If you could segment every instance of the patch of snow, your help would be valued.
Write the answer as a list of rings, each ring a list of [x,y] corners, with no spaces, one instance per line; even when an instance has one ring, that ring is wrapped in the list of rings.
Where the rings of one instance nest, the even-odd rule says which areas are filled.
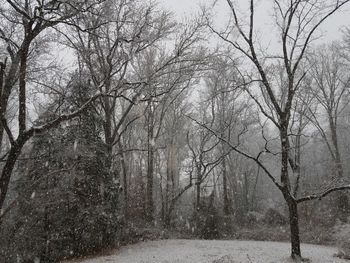
[[[114,255],[112,255],[79,261],[74,262],[87,263],[102,263],[106,262],[117,263],[290,263],[292,262],[289,256],[290,250],[290,243],[270,242],[248,241],[228,241],[206,240],[162,240],[160,241],[150,241],[128,246],[116,251]],[[303,244],[302,249],[303,257],[309,258],[313,263],[346,263],[348,261],[333,257],[338,249],[331,247]]]

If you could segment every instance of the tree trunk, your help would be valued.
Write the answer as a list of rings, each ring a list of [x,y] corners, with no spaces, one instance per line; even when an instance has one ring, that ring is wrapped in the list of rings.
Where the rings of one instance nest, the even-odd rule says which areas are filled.
[[[172,170],[173,168],[171,164],[172,160],[171,159],[172,157],[171,150],[168,149],[167,158],[167,165],[166,184],[165,194],[164,211],[164,218],[165,226],[169,227],[170,225],[170,213],[169,203],[171,199],[170,188],[171,190],[170,184],[171,186],[172,180],[171,181],[172,174],[171,176]]]
[[[175,208],[175,204],[177,200],[175,188],[178,187],[178,180],[177,182],[178,174],[176,170],[177,168],[177,151],[176,144],[175,140],[176,132],[173,131],[169,145],[167,149],[167,167],[166,190],[166,197],[165,212],[164,216],[165,226],[169,227],[171,222],[171,217],[172,213]]]
[[[260,170],[260,166],[259,165],[257,172],[254,185],[252,194],[251,203],[251,208],[252,210],[256,210],[257,208],[257,188],[259,181]]]
[[[168,208],[166,212],[165,210],[164,219],[164,223],[166,227],[170,227],[171,219],[171,215],[174,208],[174,205],[172,204],[170,204],[169,208]]]
[[[155,142],[154,135],[154,119],[151,102],[150,103],[148,113],[148,124],[147,122],[148,127],[147,154],[147,175],[146,196],[146,217],[149,222],[153,221],[154,206],[153,199],[153,186],[154,164],[154,146]]]
[[[107,161],[106,165],[108,169],[109,172],[112,173],[113,153],[113,144],[114,142],[112,136],[112,113],[109,98],[105,97],[102,99],[104,100],[103,105],[104,103],[104,121],[103,125],[104,131],[104,138],[107,150]],[[109,83],[107,80],[106,86],[106,90],[109,90]]]
[[[146,215],[148,220],[151,221],[153,220],[153,213],[154,209],[153,198],[153,183],[154,163],[154,154],[153,147],[151,146],[149,147],[148,156],[148,161],[147,176],[147,180],[146,199]]]
[[[19,156],[26,141],[27,140],[18,140],[20,141],[11,146],[11,148],[6,160],[6,162],[2,170],[0,180],[0,210],[3,208],[5,201],[8,189],[10,182],[11,176],[16,164],[16,162]]]
[[[244,176],[243,193],[244,208],[244,212],[246,215],[249,211],[250,206],[249,205],[249,184],[248,179],[247,172],[244,172],[243,176]]]
[[[199,210],[200,208],[200,201],[201,197],[200,192],[200,186],[201,188],[200,182],[196,182],[196,210]]]
[[[289,148],[288,127],[288,123],[286,115],[282,115],[281,120],[280,134],[281,144],[281,178],[282,188],[280,189],[288,206],[289,212],[290,229],[291,247],[291,255],[292,259],[297,260],[302,260],[301,253],[300,244],[299,221],[298,214],[297,203],[292,193],[289,175],[288,171],[289,159]]]
[[[26,128],[26,86],[27,66],[27,61],[29,49],[29,45],[25,45],[21,53],[19,75],[19,120],[18,118],[19,124],[19,133],[21,134],[25,132]]]
[[[123,188],[124,204],[124,216],[126,220],[128,216],[128,189],[127,174],[128,176],[127,165],[125,159],[126,157],[124,152],[123,151],[123,147],[121,142],[119,139],[119,147],[121,151],[121,158],[120,158],[122,170],[123,184]]]
[[[335,163],[337,175],[339,178],[340,180],[343,176],[343,169],[342,165],[341,156],[339,148],[337,130],[337,126],[335,121],[331,113],[329,113],[329,117],[331,136],[332,142],[334,147],[335,155]]]
[[[298,131],[298,132],[296,137],[294,155],[295,153],[295,166],[293,170],[293,172],[296,177],[293,193],[294,197],[297,197],[299,191],[301,175],[301,130],[300,125]]]
[[[339,148],[336,121],[330,112],[329,115],[329,121],[331,134],[331,138],[334,148],[334,159],[336,174],[338,180],[342,180],[343,178],[343,167],[341,158],[341,154]],[[339,192],[336,194],[337,214],[337,218],[341,220],[343,222],[347,222],[348,214],[349,216],[349,202],[347,194],[343,192]]]
[[[223,198],[224,204],[223,211],[225,216],[229,215],[230,211],[230,207],[228,195],[227,175],[226,164],[226,158],[223,158],[222,164],[223,166]]]
[[[0,151],[4,150],[3,149],[3,145],[2,144],[4,136],[4,126],[3,122],[5,119],[9,101],[10,96],[14,86],[16,83],[18,79],[18,74],[20,63],[20,56],[16,55],[11,61],[11,65],[9,70],[7,74],[5,73],[5,69],[6,65],[2,64],[2,70],[3,70],[1,78],[2,78],[1,88],[0,107]]]
[[[2,92],[4,84],[5,75],[6,61],[4,62],[0,62],[0,104],[2,101]],[[2,122],[3,114],[1,114],[2,110],[3,107],[0,106],[0,151],[1,153],[2,146],[3,134],[4,130],[2,126]],[[4,106],[6,105],[2,105]]]
[[[201,189],[201,170],[200,165],[201,164],[197,165],[197,172],[196,189],[196,206],[195,208],[197,212],[200,208],[201,192],[200,193]]]
[[[289,199],[291,200],[287,200],[286,199],[289,210],[290,229],[291,247],[291,257],[295,260],[300,260],[301,258],[300,240],[299,223],[298,210],[297,203],[295,200]]]

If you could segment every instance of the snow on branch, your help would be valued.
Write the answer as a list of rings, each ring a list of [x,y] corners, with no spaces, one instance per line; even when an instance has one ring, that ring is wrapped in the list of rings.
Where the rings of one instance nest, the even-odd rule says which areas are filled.
[[[328,195],[333,192],[345,190],[350,190],[350,185],[343,185],[345,186],[340,186],[328,189],[328,190],[322,193],[316,194],[314,194],[297,199],[297,203],[301,203],[307,201],[316,200],[314,199],[319,199],[319,200],[327,196]]]

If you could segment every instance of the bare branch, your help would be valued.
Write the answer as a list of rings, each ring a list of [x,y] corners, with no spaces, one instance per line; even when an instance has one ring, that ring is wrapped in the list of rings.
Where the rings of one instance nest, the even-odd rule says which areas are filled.
[[[297,203],[301,203],[307,201],[309,201],[317,199],[321,200],[323,198],[332,193],[337,191],[350,190],[350,185],[343,185],[345,186],[340,186],[329,189],[326,191],[321,193],[309,195],[301,198],[297,199]]]

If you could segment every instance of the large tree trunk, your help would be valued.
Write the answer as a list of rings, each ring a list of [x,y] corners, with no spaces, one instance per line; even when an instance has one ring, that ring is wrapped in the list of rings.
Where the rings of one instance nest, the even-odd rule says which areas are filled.
[[[284,114],[281,119],[280,135],[281,143],[281,178],[282,188],[280,189],[288,206],[289,212],[290,229],[291,247],[291,255],[292,259],[297,260],[302,260],[301,254],[300,243],[299,222],[297,204],[296,200],[293,196],[290,181],[288,170],[289,160],[289,151],[288,124],[287,118]]]
[[[298,210],[297,203],[295,200],[291,199],[287,201],[287,203],[289,210],[290,233],[291,245],[291,257],[296,260],[300,260],[301,258],[300,240],[299,223]]]
[[[0,181],[0,210],[3,207],[6,197],[12,173],[15,167],[17,159],[21,153],[23,146],[30,137],[22,136],[25,132],[26,128],[26,84],[27,62],[30,41],[26,41],[23,45],[21,52],[19,52],[20,56],[19,69],[19,113],[18,117],[19,127],[19,131],[18,140],[11,142],[11,147],[4,166],[1,174]],[[4,131],[3,121],[6,121],[5,116],[6,113],[8,100],[11,93],[11,87],[7,85],[13,81],[7,80],[4,89],[5,92],[2,92],[1,94],[0,121],[1,124],[0,129],[0,147],[3,137],[3,129]],[[1,81],[3,81],[3,72],[1,72]]]
[[[12,173],[14,169],[18,158],[26,141],[27,140],[19,140],[13,145],[12,145],[4,166],[1,173],[0,182],[0,210],[3,208],[5,201]]]
[[[7,111],[9,99],[14,86],[16,83],[18,79],[18,74],[20,63],[20,56],[16,55],[11,61],[11,65],[9,70],[7,74],[5,72],[6,65],[3,63],[1,64],[0,81],[1,81],[0,86],[1,87],[0,94],[0,151],[4,150],[3,149],[3,145],[2,144],[4,136],[4,125],[3,121],[6,120],[6,116],[5,116]]]

